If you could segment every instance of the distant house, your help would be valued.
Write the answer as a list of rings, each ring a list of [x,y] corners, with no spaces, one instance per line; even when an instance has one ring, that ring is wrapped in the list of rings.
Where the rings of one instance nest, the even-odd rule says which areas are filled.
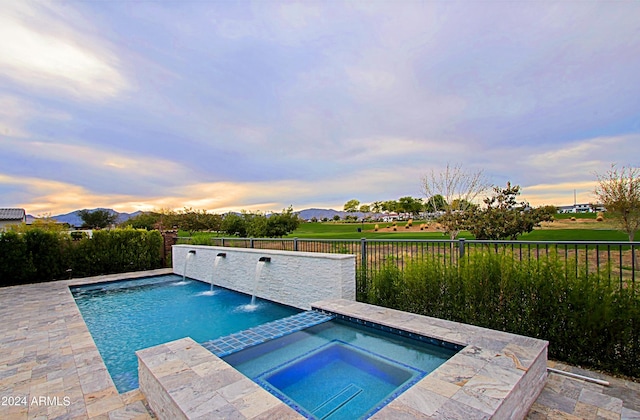
[[[607,210],[602,205],[596,204],[598,205],[588,204],[573,204],[575,205],[561,206],[558,207],[558,213],[585,213],[602,212]]]
[[[5,230],[7,226],[12,225],[23,223],[26,223],[26,213],[24,209],[14,208],[0,208],[0,231]]]
[[[390,213],[384,213],[382,216],[382,221],[385,222],[392,222],[397,221],[400,219],[400,215],[398,213],[392,212],[388,212]]]

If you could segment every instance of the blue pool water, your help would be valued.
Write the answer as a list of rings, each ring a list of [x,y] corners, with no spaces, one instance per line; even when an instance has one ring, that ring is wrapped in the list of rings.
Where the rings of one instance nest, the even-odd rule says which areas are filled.
[[[138,387],[136,350],[142,349],[189,336],[200,343],[233,333],[300,312],[300,310],[268,301],[258,300],[256,307],[249,307],[251,296],[215,286],[211,294],[210,285],[192,280],[182,281],[182,276],[168,275],[140,279],[73,287],[71,291],[83,317],[119,392],[125,392]]]
[[[223,359],[302,414],[310,418],[325,419],[353,419],[369,417],[398,395],[427,375],[455,354],[457,350],[430,344],[341,320],[333,320],[306,329],[232,354]]]

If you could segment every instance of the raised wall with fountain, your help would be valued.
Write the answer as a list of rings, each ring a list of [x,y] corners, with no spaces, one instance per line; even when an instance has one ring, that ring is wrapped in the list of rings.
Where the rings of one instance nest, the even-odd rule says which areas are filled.
[[[172,252],[174,273],[244,293],[303,309],[310,309],[312,302],[337,298],[355,300],[355,255],[301,252],[190,245],[174,245]],[[267,257],[270,261],[258,261]]]

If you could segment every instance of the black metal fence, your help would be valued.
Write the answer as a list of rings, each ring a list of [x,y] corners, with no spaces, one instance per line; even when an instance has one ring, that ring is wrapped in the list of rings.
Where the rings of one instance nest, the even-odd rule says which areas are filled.
[[[640,267],[637,260],[640,242],[582,241],[516,241],[458,240],[400,240],[378,239],[343,240],[339,239],[263,238],[210,238],[208,245],[295,251],[352,254],[356,256],[356,269],[366,277],[380,270],[384,264],[395,263],[401,270],[407,262],[427,258],[435,258],[445,265],[455,265],[479,252],[507,253],[517,260],[521,261],[534,259],[539,260],[551,258],[564,260],[576,272],[596,273],[618,283],[620,287],[635,285],[636,278],[640,278]],[[179,238],[184,241],[189,242],[189,238]]]

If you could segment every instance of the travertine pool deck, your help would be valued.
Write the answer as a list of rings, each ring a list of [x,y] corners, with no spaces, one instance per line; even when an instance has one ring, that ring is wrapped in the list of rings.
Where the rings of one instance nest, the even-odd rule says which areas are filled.
[[[69,290],[68,286],[144,276],[166,274],[172,271],[168,269],[150,272],[115,275],[0,288],[0,377],[0,419],[148,419],[154,417],[143,395],[138,390],[123,394],[118,394]],[[531,419],[561,418],[584,419],[640,419],[640,384],[587,371],[565,365],[549,362],[552,367],[606,379],[611,382],[610,388],[549,373],[546,385],[526,416]],[[432,402],[421,403],[406,393],[377,414],[377,418],[445,418],[436,414],[419,413],[412,405],[423,407],[433,406]],[[228,395],[240,414],[229,412],[231,418],[268,418],[270,414],[286,414],[274,406],[279,402],[270,400],[274,405],[261,412],[260,405],[251,405],[246,391],[228,388]],[[429,375],[422,387],[439,396],[452,392],[455,388],[441,384],[456,379],[443,372],[441,376]],[[378,308],[357,315],[371,317],[384,316]],[[449,382],[459,387],[458,392],[472,381],[465,382],[462,374],[460,384]],[[347,301],[343,304],[331,303],[322,306],[338,305],[348,309],[353,302]],[[489,358],[489,353],[478,352],[475,356]],[[399,318],[403,328],[407,328],[406,318]],[[452,415],[448,418],[473,418]],[[515,363],[510,356],[503,361]],[[526,365],[526,356],[519,363]],[[478,418],[488,418],[480,413]]]

